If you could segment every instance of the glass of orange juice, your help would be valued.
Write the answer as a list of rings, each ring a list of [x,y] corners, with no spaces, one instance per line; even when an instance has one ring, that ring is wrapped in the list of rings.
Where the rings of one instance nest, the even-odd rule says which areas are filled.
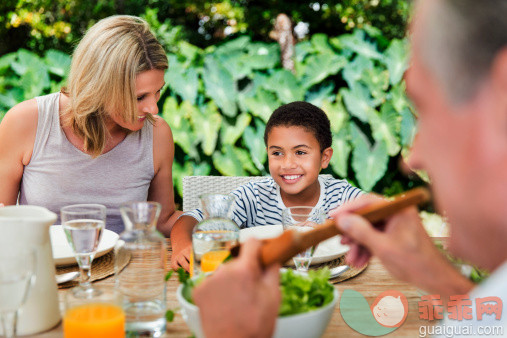
[[[118,292],[112,287],[101,286],[96,288],[101,291],[86,298],[76,297],[73,292],[67,292],[65,296],[65,312],[63,322],[64,338],[83,338],[87,337],[102,338],[114,338],[125,337],[125,315],[121,306],[121,300]]]

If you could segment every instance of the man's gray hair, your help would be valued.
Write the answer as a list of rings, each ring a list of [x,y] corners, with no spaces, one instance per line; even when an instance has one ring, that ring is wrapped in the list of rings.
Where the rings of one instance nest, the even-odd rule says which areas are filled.
[[[459,104],[473,97],[481,83],[487,78],[496,54],[503,48],[507,47],[507,0],[436,0],[436,5],[426,19],[421,48],[420,52],[424,61],[440,82],[448,98],[454,103]]]

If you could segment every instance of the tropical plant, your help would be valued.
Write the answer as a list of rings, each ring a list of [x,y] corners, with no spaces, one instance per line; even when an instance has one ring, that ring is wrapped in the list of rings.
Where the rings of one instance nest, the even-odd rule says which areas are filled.
[[[373,190],[381,193],[394,194],[417,183],[401,175],[397,167],[402,151],[410,145],[415,131],[415,116],[406,95],[402,76],[407,66],[407,41],[397,39],[387,42],[379,30],[371,27],[355,30],[351,33],[330,38],[322,34],[315,34],[309,40],[296,44],[295,74],[281,67],[278,44],[253,41],[247,36],[238,37],[220,45],[201,49],[177,38],[177,32],[158,23],[155,27],[161,41],[172,41],[167,47],[170,66],[165,78],[167,84],[159,102],[160,114],[172,127],[176,148],[175,160],[173,169],[176,187],[181,195],[181,177],[187,175],[267,175],[266,152],[263,137],[265,124],[273,110],[283,104],[298,100],[304,100],[321,107],[328,115],[332,123],[334,153],[328,173],[345,178],[367,191]],[[59,90],[71,58],[65,54],[50,49],[40,58],[25,49],[0,57],[0,115],[18,102],[41,94]]]

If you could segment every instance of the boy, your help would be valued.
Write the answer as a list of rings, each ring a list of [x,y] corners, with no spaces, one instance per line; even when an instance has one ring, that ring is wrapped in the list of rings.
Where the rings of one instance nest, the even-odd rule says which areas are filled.
[[[327,212],[360,195],[361,190],[350,185],[344,180],[318,177],[321,169],[328,167],[333,151],[331,147],[332,139],[329,119],[323,111],[310,103],[302,102],[293,102],[282,106],[274,111],[266,126],[264,138],[268,154],[269,169],[271,176],[262,181],[248,183],[231,192],[236,198],[232,208],[232,218],[240,228],[278,224],[282,223],[282,209],[294,206],[305,206],[320,207]],[[171,232],[171,237],[173,252],[171,264],[174,269],[180,266],[188,271],[191,248],[191,236],[193,227],[203,219],[202,210],[196,209],[182,215],[175,224]]]

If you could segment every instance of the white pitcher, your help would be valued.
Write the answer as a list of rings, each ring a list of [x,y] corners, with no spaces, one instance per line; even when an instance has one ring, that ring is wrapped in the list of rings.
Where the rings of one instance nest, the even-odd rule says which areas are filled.
[[[0,208],[0,245],[3,249],[14,248],[22,246],[35,249],[36,257],[35,282],[30,289],[27,300],[18,313],[17,334],[22,335],[34,334],[51,329],[61,321],[55,277],[55,266],[53,260],[49,232],[49,227],[57,220],[57,215],[42,207],[22,205],[24,206],[8,206]],[[0,326],[0,335],[2,330]]]

